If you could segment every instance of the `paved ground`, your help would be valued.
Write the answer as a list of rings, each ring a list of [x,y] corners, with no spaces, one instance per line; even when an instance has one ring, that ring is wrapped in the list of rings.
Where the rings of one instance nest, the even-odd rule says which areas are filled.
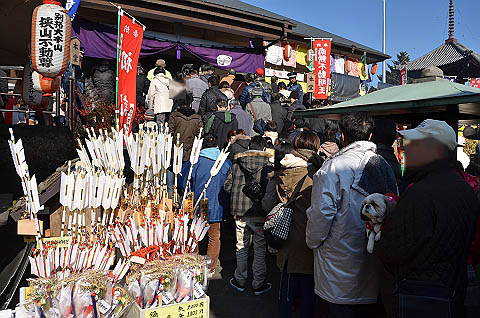
[[[230,287],[229,281],[233,274],[236,266],[235,251],[235,245],[236,241],[235,236],[234,224],[232,220],[222,223],[220,267],[217,266],[217,271],[213,278],[210,282],[208,291],[211,301],[210,307],[211,313],[210,317],[214,318],[259,317],[278,317],[277,302],[280,279],[280,273],[275,264],[275,257],[267,254],[268,282],[272,283],[273,287],[270,293],[260,296],[254,296],[251,284],[251,270],[249,273],[249,280],[247,284],[247,288],[245,292],[239,292]],[[252,247],[249,259],[251,264],[253,254]]]

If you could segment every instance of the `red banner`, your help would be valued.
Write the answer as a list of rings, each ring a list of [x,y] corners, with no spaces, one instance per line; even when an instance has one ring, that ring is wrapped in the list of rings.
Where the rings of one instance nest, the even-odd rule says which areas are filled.
[[[476,88],[480,88],[480,78],[471,78],[470,81],[470,86]]]
[[[315,82],[314,99],[328,99],[329,86],[330,72],[330,60],[331,44],[331,40],[316,40],[313,42],[314,60],[314,71],[316,79]]]
[[[405,65],[405,67],[401,69],[400,74],[400,79],[401,85],[406,85],[408,81],[407,72],[407,68]]]
[[[124,133],[130,134],[136,109],[136,84],[137,68],[144,31],[142,26],[133,22],[127,15],[122,15],[120,19],[120,50],[117,62],[118,76],[118,93],[119,123],[119,129],[124,129]]]

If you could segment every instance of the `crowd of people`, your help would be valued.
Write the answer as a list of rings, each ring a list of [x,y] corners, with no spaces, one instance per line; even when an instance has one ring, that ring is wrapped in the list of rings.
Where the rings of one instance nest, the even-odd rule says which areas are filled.
[[[372,317],[383,311],[389,317],[420,317],[422,313],[444,314],[447,308],[452,317],[478,314],[478,296],[472,295],[475,278],[474,266],[480,264],[480,227],[476,227],[479,210],[477,192],[480,188],[478,178],[465,172],[461,164],[452,159],[457,148],[456,132],[443,121],[427,120],[414,129],[399,131],[405,142],[404,150],[406,171],[403,175],[393,145],[398,137],[395,122],[385,118],[374,120],[364,113],[353,113],[343,116],[340,121],[296,118],[294,111],[311,107],[309,103],[302,103],[303,93],[294,73],[290,73],[289,86],[273,77],[271,84],[266,83],[261,70],[243,77],[231,70],[220,80],[211,66],[202,65],[199,71],[189,68],[184,69],[178,81],[169,79],[162,60],[153,71],[154,76],[146,95],[146,125],[154,126],[168,122],[174,137],[178,131],[188,159],[194,137],[204,130],[204,140],[198,163],[194,165],[192,185],[196,197],[200,194],[209,177],[210,171],[222,148],[229,146],[229,158],[207,189],[209,228],[207,253],[212,259],[209,276],[215,273],[221,248],[220,239],[221,224],[227,214],[233,215],[236,231],[236,269],[229,285],[239,292],[245,292],[248,282],[249,247],[253,245],[252,279],[251,283],[255,296],[271,292],[272,284],[267,281],[266,251],[275,254],[281,275],[279,298],[279,317],[292,317],[295,311],[302,317]],[[360,213],[364,199],[372,193],[391,194],[396,200],[394,207],[386,210],[381,233],[372,254],[367,251],[366,223]],[[279,204],[293,210],[287,240],[274,248],[264,230],[265,217]],[[188,172],[191,164],[186,160],[182,170]],[[171,89],[183,85],[183,89],[175,89],[177,96],[172,96]]]

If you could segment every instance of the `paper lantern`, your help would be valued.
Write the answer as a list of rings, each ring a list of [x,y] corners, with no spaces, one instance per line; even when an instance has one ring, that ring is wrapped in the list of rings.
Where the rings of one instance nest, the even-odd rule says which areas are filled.
[[[376,74],[378,65],[376,63],[374,64],[373,64],[371,72],[373,76],[374,75]]]
[[[289,60],[291,58],[292,54],[292,47],[289,43],[285,43],[283,46],[284,52],[283,51],[284,57],[285,60]]]
[[[54,78],[65,73],[70,56],[71,21],[67,11],[62,7],[59,2],[50,0],[44,0],[44,4],[39,6],[34,9],[32,17],[31,44],[31,49],[32,65],[33,69],[47,78]]]
[[[61,76],[58,76],[53,79],[47,78],[35,71],[34,72],[33,70],[32,75],[33,86],[36,91],[40,92],[45,96],[52,96],[54,92],[56,92],[58,89],[60,85],[61,81]]]
[[[48,108],[49,100],[48,96],[43,96],[43,93],[36,90],[35,91],[33,77],[32,75],[33,71],[31,63],[30,62],[25,65],[24,69],[22,91],[22,99],[31,109],[36,110],[45,110]]]

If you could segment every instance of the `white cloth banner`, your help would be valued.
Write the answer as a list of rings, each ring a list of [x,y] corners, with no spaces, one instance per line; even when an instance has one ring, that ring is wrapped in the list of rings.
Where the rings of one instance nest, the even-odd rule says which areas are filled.
[[[288,79],[288,78],[287,74],[291,71],[285,71],[275,70],[270,68],[266,68],[265,71],[265,76],[268,77],[276,76],[278,78],[284,79]],[[302,73],[297,73],[297,81],[304,82],[305,80],[305,75]]]

